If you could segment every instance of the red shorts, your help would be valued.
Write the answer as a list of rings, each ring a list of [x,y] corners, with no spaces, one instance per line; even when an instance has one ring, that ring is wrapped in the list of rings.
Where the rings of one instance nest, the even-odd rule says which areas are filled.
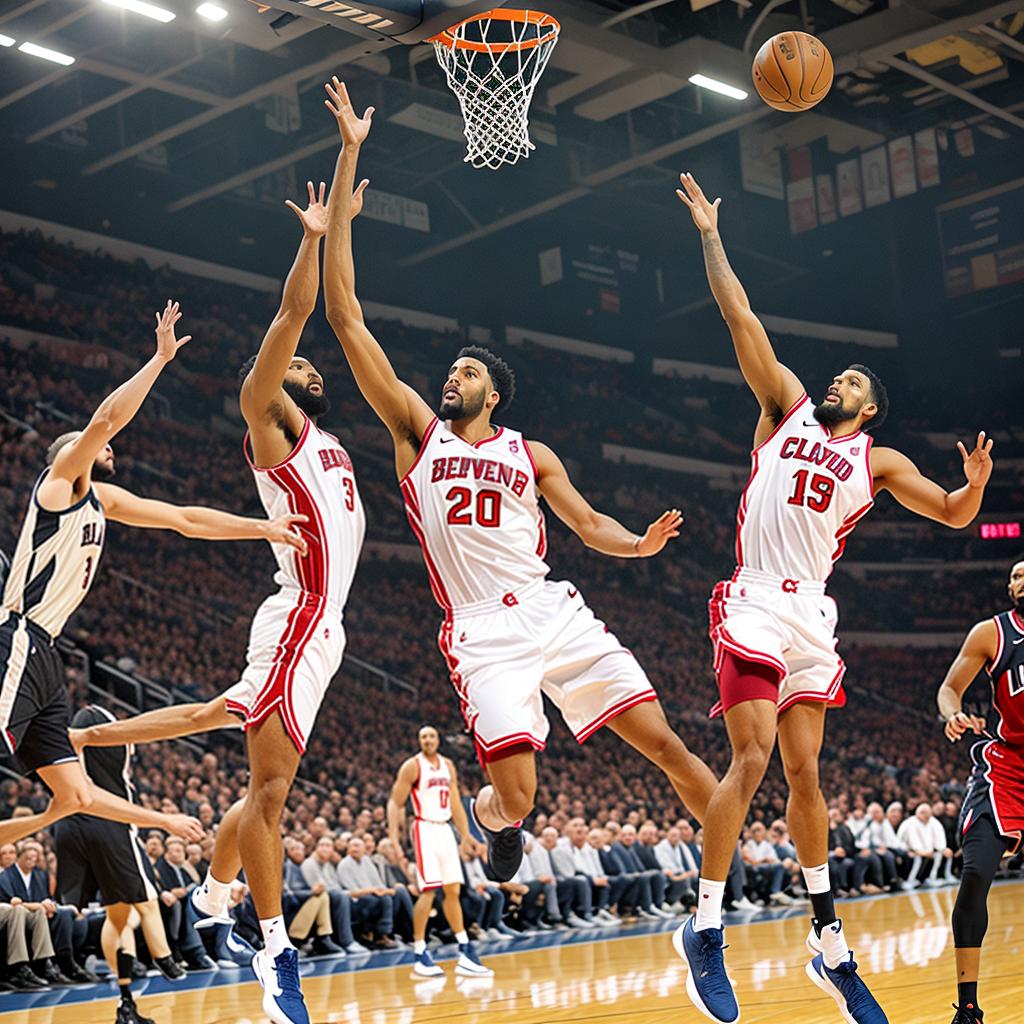
[[[1024,750],[1018,747],[1010,746],[997,739],[976,743],[972,748],[971,753],[974,764],[961,812],[962,831],[966,832],[975,819],[986,812],[992,816],[1000,833],[1008,837],[1017,837],[1024,831]]]

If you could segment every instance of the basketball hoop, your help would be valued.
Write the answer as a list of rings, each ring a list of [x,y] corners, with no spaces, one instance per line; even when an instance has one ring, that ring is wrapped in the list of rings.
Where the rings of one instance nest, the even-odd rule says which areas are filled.
[[[515,164],[535,148],[528,134],[528,111],[535,89],[558,39],[560,24],[554,17],[541,12],[500,8],[470,18],[430,38],[449,85],[459,101],[465,123],[467,150],[465,161],[477,168],[497,169],[506,164]]]

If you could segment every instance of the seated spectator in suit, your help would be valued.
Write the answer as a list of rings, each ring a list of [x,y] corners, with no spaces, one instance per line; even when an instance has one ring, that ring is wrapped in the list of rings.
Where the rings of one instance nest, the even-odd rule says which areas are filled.
[[[836,895],[842,897],[850,895],[853,889],[853,870],[855,865],[854,856],[856,852],[855,842],[852,832],[846,824],[841,809],[833,807],[829,811],[829,837],[828,841],[829,855],[828,861],[830,877]]]
[[[748,886],[755,897],[770,903],[791,903],[792,899],[782,891],[786,880],[786,871],[772,845],[767,838],[767,831],[763,822],[755,821],[749,828],[748,837],[742,846],[741,854],[747,867]]]
[[[171,836],[161,843],[163,852],[156,860],[154,865],[165,932],[173,955],[178,962],[183,961],[189,970],[195,971],[216,969],[216,964],[207,956],[203,943],[186,910],[186,904],[190,893],[196,883],[186,866],[185,844],[179,837]],[[159,837],[151,833],[147,845],[147,851],[156,850]]]
[[[645,848],[653,852],[657,863],[669,881],[669,893],[667,898],[671,900],[674,893],[678,892],[678,896],[671,906],[681,908],[696,901],[695,891],[699,876],[699,869],[689,846],[682,841],[682,830],[677,826],[673,826],[668,829],[665,838],[652,847],[649,844],[650,834]],[[642,842],[646,824],[641,831]]]
[[[544,917],[547,922],[556,925],[563,923],[572,928],[593,928],[596,924],[591,920],[592,912],[591,891],[588,877],[576,874],[571,853],[558,845],[559,836],[557,829],[552,826],[545,826],[538,839],[527,852],[536,877],[544,887],[545,898]]]
[[[24,840],[17,848],[16,860],[0,874],[0,900],[15,906],[23,905],[30,914],[43,915],[46,919],[53,950],[56,955],[56,966],[49,960],[41,968],[42,975],[55,984],[66,984],[70,981],[88,980],[95,977],[88,975],[75,959],[76,921],[82,916],[73,908],[59,905],[51,898],[47,873],[40,865],[42,848],[33,840]],[[84,919],[77,930],[79,942],[84,939],[86,931]],[[38,916],[31,922],[34,929]]]
[[[334,928],[331,913],[331,900],[325,884],[319,880],[310,885],[304,875],[304,848],[302,842],[292,837],[286,837],[283,842],[285,854],[282,879],[282,905],[289,936],[297,945],[303,945],[315,930],[310,952],[314,955],[336,955],[344,951],[332,939]]]
[[[803,890],[803,881],[795,846],[788,831],[788,827],[784,819],[780,818],[772,821],[768,831],[768,838],[774,849],[787,874],[783,890],[793,895],[791,891],[795,886]]]
[[[385,885],[376,866],[366,855],[364,842],[360,837],[354,836],[348,840],[347,853],[338,866],[338,876],[341,884],[353,900],[352,915],[354,927],[357,932],[371,936],[371,943],[380,949],[393,949],[398,946],[394,938],[394,903],[396,890]]]
[[[620,924],[623,902],[631,906],[636,897],[637,880],[623,871],[622,867],[610,851],[607,833],[602,828],[587,829],[582,819],[575,819],[569,823],[567,831],[571,850],[578,870],[589,876],[592,888],[592,899],[597,908],[594,918],[606,924]],[[618,909],[618,913],[612,913],[613,906]]]
[[[648,867],[639,854],[638,834],[635,826],[628,823],[621,827],[618,843],[613,846],[621,860],[639,880],[639,892],[641,896],[637,906],[645,912],[644,916],[667,917],[672,916],[663,909],[667,888],[667,878],[655,862],[654,867]]]
[[[646,870],[656,872],[664,879],[665,887],[663,897],[662,910],[673,906],[677,911],[682,909],[682,900],[692,888],[685,877],[675,877],[664,869],[658,859],[656,851],[660,838],[658,827],[653,821],[648,820],[643,823],[637,832],[637,840],[633,848]]]
[[[330,912],[333,925],[333,940],[347,953],[362,953],[368,951],[366,947],[356,941],[352,929],[352,898],[342,887],[337,870],[337,864],[340,860],[334,849],[334,839],[329,835],[323,835],[317,840],[313,854],[302,862],[301,874],[311,892],[319,883],[326,892],[330,903]]]
[[[481,853],[487,849],[482,843],[475,843],[475,849],[473,853],[463,850],[461,855],[465,884],[462,891],[471,891],[477,900],[471,900],[474,910],[474,918],[483,931],[485,937],[495,940],[516,936],[518,933],[504,924],[503,918],[507,900],[505,891],[502,886],[487,875]]]
[[[414,895],[408,879],[397,865],[391,863],[380,853],[378,844],[372,833],[367,833],[363,838],[367,856],[376,867],[386,887],[394,891],[394,923],[395,931],[404,941],[413,942],[413,905]],[[390,841],[385,838],[381,843],[390,846]]]
[[[13,897],[14,902],[8,902],[8,897],[0,892],[0,965],[0,981],[5,987],[18,991],[37,991],[51,985],[70,985],[70,979],[63,975],[54,961],[54,952],[48,920],[44,908],[28,909],[34,904],[21,901],[19,897]],[[12,845],[11,852],[16,854]]]

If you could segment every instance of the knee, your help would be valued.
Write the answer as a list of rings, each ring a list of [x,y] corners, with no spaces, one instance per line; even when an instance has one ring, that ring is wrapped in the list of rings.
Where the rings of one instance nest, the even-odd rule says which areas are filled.
[[[767,737],[755,737],[734,751],[732,762],[731,771],[738,774],[746,784],[755,788],[760,784],[768,765],[774,745],[774,739]]]
[[[797,797],[812,797],[819,792],[819,769],[817,756],[807,758],[795,763],[784,764],[784,771],[791,794]]]
[[[682,740],[671,728],[667,723],[659,723],[657,729],[645,745],[642,752],[650,761],[664,769],[669,765],[678,765],[681,760],[689,757],[689,752]]]
[[[518,821],[527,817],[533,809],[534,795],[534,787],[527,784],[518,784],[505,788],[499,793],[502,815],[505,819],[511,821]]]
[[[247,800],[251,800],[253,808],[260,817],[268,821],[275,821],[280,815],[281,811],[285,804],[291,785],[291,779],[283,775],[273,775],[262,780],[248,793]]]

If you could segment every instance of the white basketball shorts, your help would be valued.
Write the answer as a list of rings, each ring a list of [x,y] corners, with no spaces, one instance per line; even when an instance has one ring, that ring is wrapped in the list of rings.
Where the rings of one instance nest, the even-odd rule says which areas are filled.
[[[840,706],[846,703],[842,687],[845,664],[836,652],[837,641],[835,636],[838,614],[836,602],[825,594],[824,583],[783,579],[749,568],[738,568],[731,580],[717,583],[709,603],[710,636],[713,644],[716,676],[720,673],[726,651],[742,659],[769,665],[780,673],[777,701],[779,712],[798,702],[815,701]],[[743,700],[743,694],[722,693],[722,699],[710,710],[713,717]]]
[[[464,881],[456,834],[449,823],[415,819],[411,828],[414,847],[418,888],[421,892]]]
[[[588,607],[577,589],[571,582],[540,580],[502,598],[449,612],[438,636],[468,729],[474,734],[479,756],[484,763],[508,748],[524,744],[543,750],[550,727],[543,708],[542,692],[555,704],[580,744],[614,717],[642,702],[658,699],[640,664]]]
[[[340,616],[321,596],[292,589],[285,589],[266,599],[257,611],[251,626],[246,666],[240,681],[223,693],[228,710],[242,718],[244,727],[248,729],[260,723],[275,711],[279,712],[284,728],[300,753],[304,752],[323,698],[332,679],[340,667],[345,645],[345,635]]]

